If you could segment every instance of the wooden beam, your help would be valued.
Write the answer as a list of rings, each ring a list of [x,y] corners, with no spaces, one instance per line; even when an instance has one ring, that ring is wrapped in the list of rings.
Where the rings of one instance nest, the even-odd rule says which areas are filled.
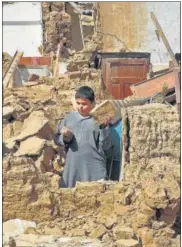
[[[176,101],[177,106],[179,117],[180,122],[181,120],[181,73],[180,68],[174,68],[175,76],[175,85]]]
[[[160,36],[170,56],[172,60],[175,67],[178,67],[178,63],[177,62],[174,54],[166,37],[158,21],[153,12],[151,12],[151,18],[153,21],[157,29],[158,33]]]
[[[180,83],[181,79],[180,76],[181,78],[180,69],[174,69],[175,75],[175,87],[176,97],[176,101],[177,103],[181,103],[181,98],[180,97],[181,91],[181,87]]]
[[[17,67],[21,57],[23,56],[23,52],[16,51],[11,61],[11,62],[6,71],[3,78],[3,87],[6,88],[9,86],[9,82]],[[13,87],[13,85],[10,86]]]
[[[59,59],[60,55],[60,49],[61,49],[63,45],[61,41],[60,41],[57,47],[56,60],[55,64],[54,69],[53,77],[55,78],[57,74],[58,66]]]
[[[172,95],[166,96],[164,100],[169,103],[174,102],[176,102],[176,95],[174,92]]]

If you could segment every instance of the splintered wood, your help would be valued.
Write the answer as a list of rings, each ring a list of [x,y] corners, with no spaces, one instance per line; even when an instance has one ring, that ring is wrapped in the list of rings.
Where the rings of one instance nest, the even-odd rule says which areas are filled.
[[[119,112],[115,105],[110,101],[104,101],[104,102],[94,108],[90,113],[91,116],[95,119],[98,124],[103,124],[106,120],[108,118],[113,118],[119,114]]]

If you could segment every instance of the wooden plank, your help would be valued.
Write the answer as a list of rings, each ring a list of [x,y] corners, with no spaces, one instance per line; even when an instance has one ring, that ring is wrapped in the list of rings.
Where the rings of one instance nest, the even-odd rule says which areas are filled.
[[[174,92],[172,95],[166,96],[164,100],[169,103],[176,101],[176,95]]]
[[[174,69],[175,77],[175,87],[176,97],[176,101],[177,103],[181,103],[181,96],[180,98],[181,92],[181,85],[180,84],[181,80],[180,76],[181,78],[180,69]]]
[[[8,68],[3,78],[3,87],[6,88],[7,88],[10,80],[12,76],[16,69],[21,57],[23,56],[23,52],[20,52],[16,51]]]
[[[60,42],[57,47],[56,60],[54,68],[54,72],[53,77],[55,78],[57,74],[58,65],[59,59],[60,49],[61,49],[63,45],[61,41]]]
[[[81,34],[82,43],[83,45],[83,50],[85,48],[84,37],[83,31],[83,27],[81,18],[81,14],[79,14],[79,22]]]
[[[180,68],[176,68],[175,70],[174,68],[175,78],[175,84],[176,100],[177,106],[179,117],[179,121],[181,121],[181,73]]]
[[[174,54],[168,41],[158,21],[153,12],[151,12],[151,18],[153,21],[157,29],[158,33],[160,36],[170,56],[173,62],[174,66],[178,67],[178,63],[177,62]]]
[[[170,68],[166,68],[168,69],[163,69],[153,72],[152,73],[152,78],[159,75],[166,73],[170,71]]]

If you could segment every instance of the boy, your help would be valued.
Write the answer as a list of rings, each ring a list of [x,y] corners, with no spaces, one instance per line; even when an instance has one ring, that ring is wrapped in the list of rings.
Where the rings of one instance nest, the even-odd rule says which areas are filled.
[[[106,166],[106,158],[105,153],[108,153],[112,146],[111,135],[109,125],[108,127],[109,120],[104,124],[98,126],[93,118],[88,113],[93,109],[95,102],[95,98],[94,91],[90,87],[86,86],[81,86],[76,92],[75,97],[77,112],[73,112],[69,113],[59,125],[58,128],[59,135],[58,139],[57,144],[64,145],[66,149],[66,161],[65,166],[61,180],[61,188],[69,188],[74,187],[77,181],[95,181],[103,179],[106,179],[107,175]]]

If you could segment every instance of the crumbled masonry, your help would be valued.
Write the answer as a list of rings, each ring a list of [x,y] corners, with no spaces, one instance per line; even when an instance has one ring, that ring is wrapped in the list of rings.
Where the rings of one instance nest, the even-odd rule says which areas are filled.
[[[101,103],[105,99],[112,99],[111,94],[103,88],[102,80],[103,76],[101,70],[90,66],[90,55],[96,49],[101,50],[105,47],[109,51],[123,51],[128,49],[125,44],[106,36],[102,35],[103,31],[107,33],[107,23],[102,14],[107,12],[107,8],[101,7],[101,3],[85,2],[75,4],[83,10],[93,10],[94,16],[81,16],[84,27],[84,49],[78,52],[72,49],[72,35],[71,16],[65,12],[66,2],[42,2],[43,22],[43,55],[52,57],[52,65],[49,69],[54,74],[58,41],[66,44],[66,48],[60,50],[59,57],[59,62],[64,62],[67,66],[67,72],[53,77],[39,77],[35,83],[24,83],[23,87],[7,88],[3,89],[3,212],[3,246],[8,247],[22,246],[71,247],[166,247],[180,247],[180,181],[180,160],[181,156],[180,149],[181,138],[180,133],[180,123],[176,105],[168,105],[156,103],[134,106],[130,104],[124,105],[121,112],[123,125],[122,148],[122,165],[124,172],[124,177],[122,181],[77,182],[76,187],[71,189],[59,189],[61,176],[65,163],[65,153],[62,147],[54,145],[53,134],[57,132],[57,126],[67,113],[74,110],[74,93],[77,88],[84,85],[92,87],[95,92],[97,104]],[[3,53],[3,76],[12,59],[7,53]],[[132,102],[133,96],[127,98],[125,102]],[[116,50],[111,50],[114,43]],[[130,42],[134,46],[134,38]],[[127,3],[128,8],[133,6]]]

